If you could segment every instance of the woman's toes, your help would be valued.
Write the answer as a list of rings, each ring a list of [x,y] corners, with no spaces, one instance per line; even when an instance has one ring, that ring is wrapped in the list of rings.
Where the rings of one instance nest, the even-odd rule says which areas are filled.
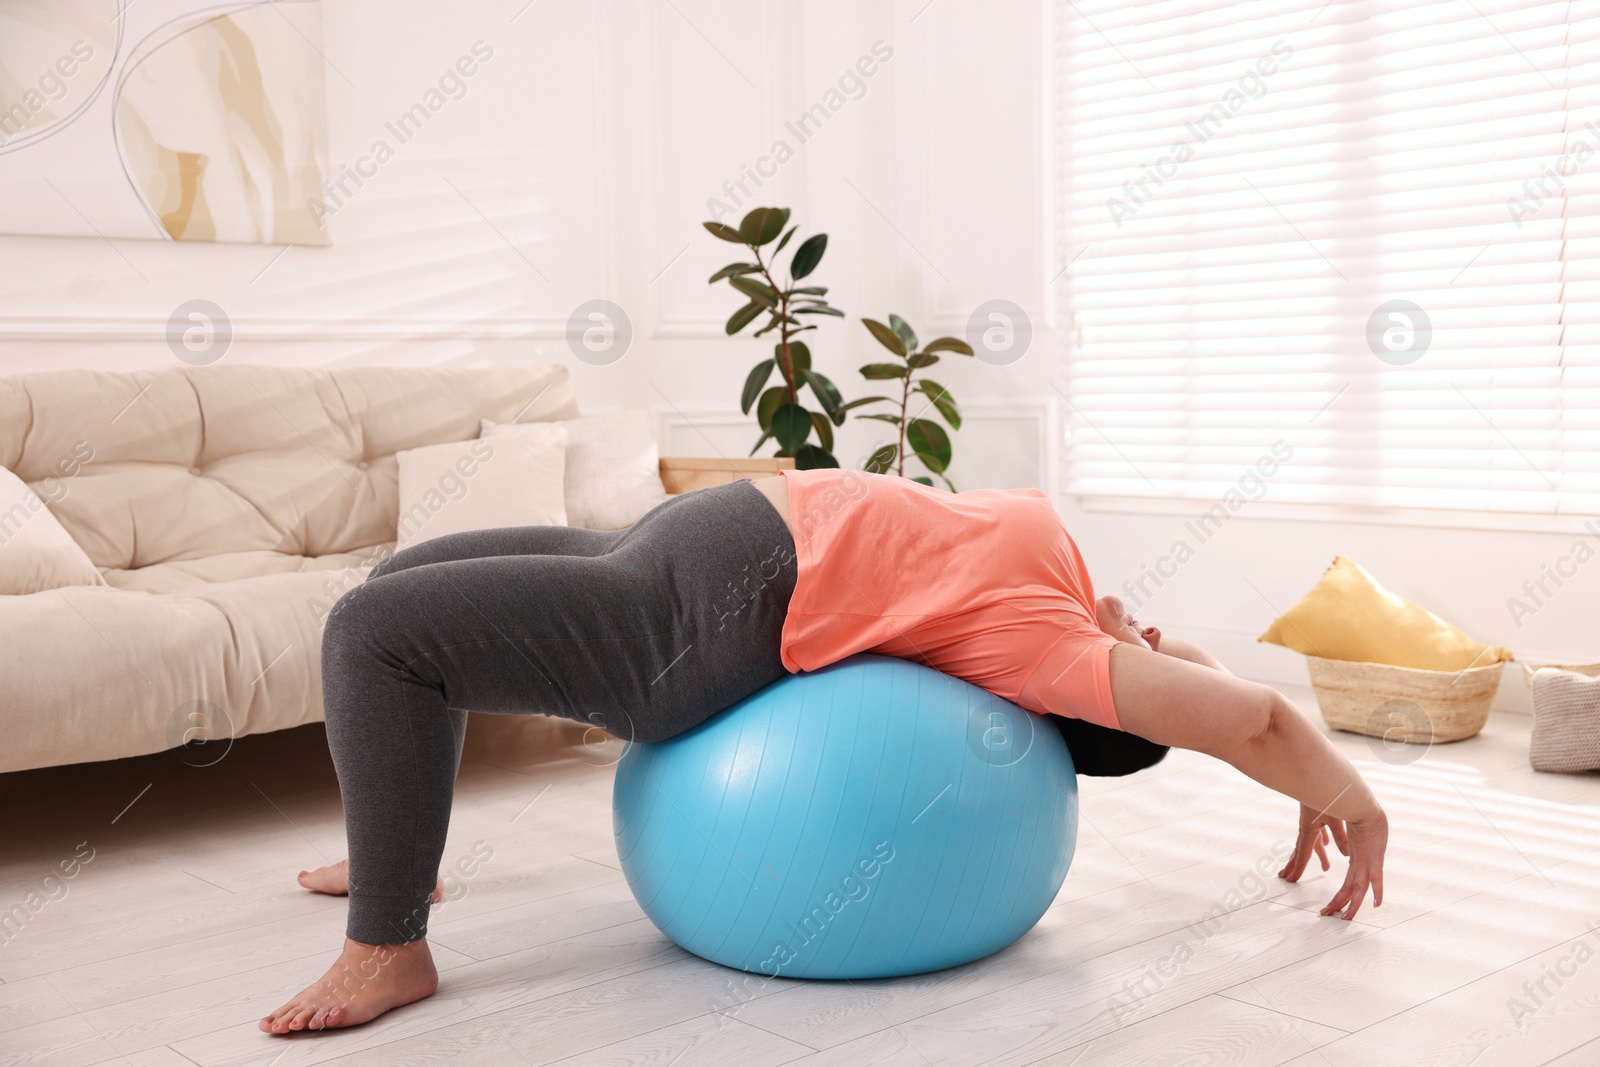
[[[344,895],[348,890],[348,873],[347,860],[312,870],[302,870],[297,877],[297,882],[303,887],[313,891],[333,895]]]
[[[330,1009],[324,1021],[324,1025],[328,1027],[335,1027],[340,1025],[346,1014],[346,1009],[345,1005],[341,1003],[336,1005]]]
[[[326,1025],[326,1020],[331,1008],[323,1007],[316,1012],[308,1024],[308,1029],[313,1030],[322,1030]]]

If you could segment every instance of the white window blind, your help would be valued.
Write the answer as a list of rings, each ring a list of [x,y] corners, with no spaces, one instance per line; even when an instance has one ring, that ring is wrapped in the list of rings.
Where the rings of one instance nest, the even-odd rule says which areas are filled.
[[[1059,280],[1066,339],[1060,388],[1066,399],[1065,491],[1087,495],[1219,498],[1282,441],[1267,490],[1274,501],[1533,513],[1600,514],[1600,1],[1548,3],[1514,0],[1254,0],[1250,3],[1062,0],[1056,9],[1054,55]],[[1368,323],[1382,304],[1375,351]]]

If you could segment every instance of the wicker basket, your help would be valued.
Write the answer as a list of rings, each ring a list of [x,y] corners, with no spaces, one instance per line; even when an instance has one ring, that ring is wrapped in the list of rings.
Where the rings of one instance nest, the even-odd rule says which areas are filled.
[[[1336,661],[1306,655],[1312,685],[1325,721],[1335,729],[1415,743],[1447,742],[1467,738],[1479,733],[1487,720],[1491,703],[1498,687],[1504,662],[1457,671],[1422,670],[1366,662]]]

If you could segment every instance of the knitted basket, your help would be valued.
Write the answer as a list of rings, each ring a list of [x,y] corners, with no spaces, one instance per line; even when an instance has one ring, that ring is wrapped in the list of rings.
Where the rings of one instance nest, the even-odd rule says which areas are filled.
[[[1592,677],[1600,677],[1600,663],[1573,665],[1549,663],[1536,663],[1522,662],[1521,665],[1524,681],[1531,689],[1535,673],[1539,670],[1548,667],[1577,673]]]
[[[1477,735],[1485,724],[1505,663],[1498,663],[1456,671],[1434,671],[1363,662],[1329,660],[1307,655],[1306,659],[1311,682],[1325,721],[1335,729],[1415,743],[1449,742]]]
[[[1600,664],[1578,666],[1536,665],[1531,671],[1525,665],[1525,673],[1532,695],[1533,721],[1530,739],[1530,764],[1535,771],[1576,772],[1600,770]],[[1542,666],[1554,668],[1537,673]]]

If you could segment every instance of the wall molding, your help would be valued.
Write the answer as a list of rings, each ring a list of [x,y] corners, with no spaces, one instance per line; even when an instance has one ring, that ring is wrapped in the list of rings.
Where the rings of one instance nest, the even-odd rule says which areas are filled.
[[[276,341],[411,340],[562,340],[566,337],[566,320],[554,318],[487,319],[465,322],[451,318],[411,319],[388,316],[380,318],[317,318],[255,317],[232,320],[233,342]],[[72,318],[0,314],[0,341],[118,341],[143,342],[166,339],[167,319],[154,316],[76,316]]]
[[[1039,488],[1052,495],[1057,476],[1058,453],[1051,445],[1058,435],[1059,413],[1054,397],[1012,398],[990,396],[962,402],[963,425],[990,420],[1032,423],[1032,433],[1036,451],[1030,458],[1037,467]],[[754,415],[745,415],[732,405],[658,406],[653,407],[658,441],[666,442],[678,430],[701,434],[709,440],[711,431],[733,428],[754,429]],[[958,454],[963,440],[958,433],[955,439]]]

